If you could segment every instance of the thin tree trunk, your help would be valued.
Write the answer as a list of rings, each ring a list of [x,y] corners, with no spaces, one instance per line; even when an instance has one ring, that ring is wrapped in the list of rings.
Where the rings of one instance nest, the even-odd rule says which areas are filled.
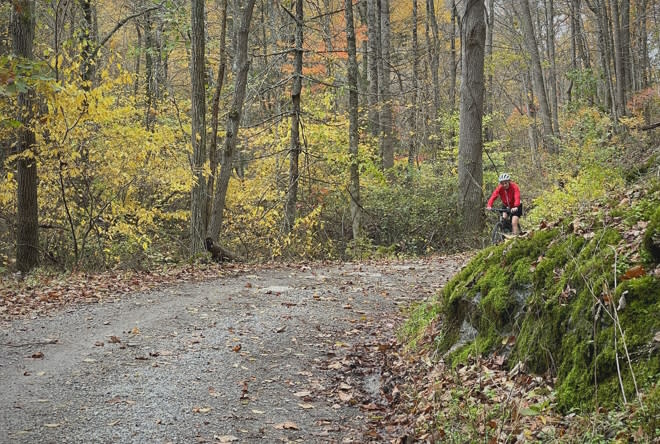
[[[135,66],[134,73],[134,86],[133,91],[134,99],[137,99],[139,89],[140,81],[140,71],[141,67],[140,65],[141,61],[142,49],[142,35],[141,28],[138,22],[136,21],[135,25],[137,37],[136,42]]]
[[[630,22],[630,0],[621,0],[621,5],[620,9],[621,17],[620,27],[622,54],[622,69],[625,81],[624,84],[624,88],[627,95],[634,90],[633,87],[634,80],[633,75],[633,69],[631,53]]]
[[[291,142],[289,154],[290,158],[289,167],[289,179],[285,207],[285,224],[284,228],[287,233],[293,229],[296,216],[296,210],[299,179],[299,157],[301,152],[300,135],[300,124],[302,81],[303,55],[303,0],[297,0],[295,16],[296,24],[295,41],[294,72],[291,96],[292,104],[291,127]]]
[[[39,246],[37,184],[38,179],[36,157],[34,152],[36,140],[34,131],[32,127],[33,123],[35,100],[34,91],[29,90],[25,92],[19,92],[17,99],[17,115],[16,119],[21,125],[17,131],[16,151],[18,155],[17,166],[17,218],[16,223],[17,229],[16,268],[22,272],[28,272],[39,264]],[[35,2],[31,0],[17,0],[12,3],[11,20],[12,49],[14,54],[29,61],[33,59],[33,44],[35,33]]]
[[[239,131],[243,105],[246,93],[248,72],[250,64],[248,58],[248,39],[250,26],[255,0],[246,0],[246,4],[242,8],[238,33],[236,41],[235,64],[237,71],[234,76],[234,94],[232,104],[229,111],[226,127],[226,134],[219,180],[216,185],[212,215],[208,234],[214,241],[218,239],[222,227],[226,196],[231,176],[232,166]]]
[[[192,107],[191,128],[193,155],[192,170],[194,181],[191,193],[191,254],[196,254],[205,250],[206,227],[205,222],[206,186],[203,169],[206,158],[206,105],[204,76],[205,72],[205,43],[204,0],[192,0],[191,7],[191,101]]]
[[[391,70],[390,49],[391,38],[390,27],[390,19],[389,0],[381,0],[381,37],[382,59],[382,76],[379,80],[380,94],[382,103],[382,107],[380,115],[382,163],[383,169],[388,169],[394,166],[394,135],[392,107],[392,98],[390,90],[390,74]]]
[[[349,155],[350,159],[349,174],[350,176],[348,189],[350,197],[350,204],[351,222],[353,239],[358,239],[360,235],[361,219],[359,169],[359,158],[358,153],[359,137],[358,128],[359,124],[358,119],[358,71],[352,0],[345,0],[345,11],[347,42],[348,60],[348,70],[347,77],[349,89]]]
[[[548,102],[540,56],[534,31],[532,21],[528,0],[519,0],[521,11],[521,21],[524,34],[524,40],[530,55],[532,68],[534,90],[539,101],[539,105],[543,128],[543,133],[544,145],[549,152],[553,153],[557,152],[557,148],[553,139],[554,137],[550,108]]]
[[[417,148],[419,135],[417,126],[418,104],[418,78],[419,64],[418,55],[419,51],[418,46],[418,34],[417,30],[418,24],[418,4],[417,0],[412,0],[412,92],[410,112],[411,138],[410,136],[408,155],[408,167],[409,175],[412,176],[412,172],[415,164],[415,160],[417,153]]]
[[[458,68],[458,64],[456,46],[457,24],[457,8],[455,0],[451,0],[451,27],[450,50],[450,75],[449,98],[449,108],[452,115],[456,112],[456,108],[457,72]],[[454,148],[455,134],[454,126],[452,124],[449,134],[449,141],[448,145],[452,150]]]
[[[553,133],[558,139],[560,136],[558,116],[559,112],[558,107],[558,86],[556,72],[557,69],[556,64],[555,37],[554,18],[554,0],[546,0],[546,26],[547,30],[546,34],[547,40],[549,63],[548,81],[551,111],[553,127]]]
[[[220,97],[224,82],[227,58],[226,47],[227,11],[227,0],[221,0],[221,13],[220,48],[218,72],[214,94],[212,101],[211,122],[211,139],[209,149],[209,154],[210,174],[207,183],[207,197],[205,226],[209,229],[209,221],[211,217],[211,212],[213,204],[212,200],[216,174],[218,169],[218,137],[219,115],[219,107]]]
[[[484,0],[466,0],[461,22],[462,28],[461,32],[463,68],[461,78],[461,86],[458,171],[459,175],[458,194],[458,210],[466,232],[471,235],[475,235],[480,232],[483,225],[483,211],[482,188],[483,177],[482,156],[483,151],[482,134],[483,101],[484,93],[484,67],[486,26],[484,16]]]
[[[495,16],[494,11],[494,0],[488,0],[488,4],[486,12],[487,28],[485,53],[485,56],[489,66],[485,91],[485,107],[487,115],[492,115],[493,111],[493,36],[494,20]],[[484,128],[484,138],[486,142],[491,142],[494,138],[493,129],[492,125],[489,125]]]
[[[612,19],[612,28],[613,48],[616,82],[616,98],[617,116],[625,116],[626,91],[625,87],[626,83],[623,56],[622,35],[620,21],[620,16],[618,0],[610,0],[611,13]]]
[[[82,48],[81,57],[81,76],[83,89],[90,90],[92,86],[92,82],[95,74],[95,65],[92,60],[93,58],[94,46],[93,42],[94,35],[93,31],[94,27],[93,20],[93,8],[91,0],[79,0],[80,5],[83,13],[83,27],[80,42]]]
[[[433,106],[432,113],[433,129],[436,138],[441,136],[440,130],[441,126],[439,119],[440,103],[439,59],[440,51],[439,30],[435,12],[434,0],[426,0],[427,20],[427,25],[431,32],[428,42],[431,73],[433,97]],[[455,63],[449,70],[455,75]],[[455,39],[452,38],[451,43],[455,46]],[[455,93],[455,89],[452,91],[450,86],[450,94]],[[453,85],[455,88],[455,76]],[[454,63],[454,58],[451,63]]]
[[[367,97],[368,101],[368,127],[372,136],[377,137],[380,132],[379,101],[379,86],[378,82],[379,76],[379,59],[378,55],[380,44],[379,17],[377,4],[378,0],[367,0],[367,10],[368,40],[369,50],[367,54],[369,89]]]

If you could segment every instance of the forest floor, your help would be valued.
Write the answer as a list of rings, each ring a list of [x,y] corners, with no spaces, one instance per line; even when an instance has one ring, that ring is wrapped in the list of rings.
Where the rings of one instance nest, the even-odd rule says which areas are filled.
[[[191,269],[166,275],[138,274],[71,275],[66,278],[41,279],[40,283],[3,283],[0,293],[0,443],[171,443],[252,442],[385,442],[396,439],[399,427],[388,428],[386,390],[388,353],[395,343],[395,334],[410,303],[432,296],[468,259],[462,256],[363,263],[249,266],[245,265],[211,266],[201,272]]]

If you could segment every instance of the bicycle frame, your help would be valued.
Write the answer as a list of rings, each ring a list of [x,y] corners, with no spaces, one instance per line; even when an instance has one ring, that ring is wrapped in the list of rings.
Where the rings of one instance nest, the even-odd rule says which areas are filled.
[[[513,229],[511,219],[511,210],[508,208],[491,208],[490,211],[498,212],[498,220],[495,224],[492,231],[491,237],[491,241],[493,245],[495,245],[503,241],[505,233],[511,233]],[[503,214],[507,214],[509,217],[505,218]]]

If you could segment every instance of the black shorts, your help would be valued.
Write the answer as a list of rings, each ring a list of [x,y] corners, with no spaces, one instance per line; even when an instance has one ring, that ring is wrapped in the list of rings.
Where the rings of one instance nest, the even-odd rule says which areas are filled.
[[[522,217],[523,213],[523,208],[522,201],[515,212],[511,212],[511,216],[515,216]]]

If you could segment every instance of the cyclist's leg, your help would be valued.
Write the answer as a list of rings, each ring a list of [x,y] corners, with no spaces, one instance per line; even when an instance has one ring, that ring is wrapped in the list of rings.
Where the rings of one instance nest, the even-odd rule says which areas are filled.
[[[520,218],[522,215],[522,201],[519,206],[517,208],[516,212],[512,212],[511,219],[513,231],[513,234],[516,235],[520,234],[521,231],[519,222]]]
[[[519,217],[514,215],[511,220],[512,222],[512,230],[514,235],[516,235],[520,233],[519,221]]]

